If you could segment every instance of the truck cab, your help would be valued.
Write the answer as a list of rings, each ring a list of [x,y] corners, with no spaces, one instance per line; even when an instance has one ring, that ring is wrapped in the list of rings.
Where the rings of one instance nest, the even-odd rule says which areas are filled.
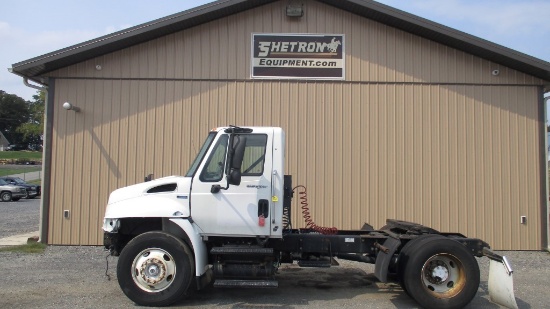
[[[202,158],[196,157],[200,162],[192,164],[198,168],[189,170],[186,176],[191,178],[190,203],[190,214],[200,230],[203,236],[267,237],[282,237],[282,225],[281,220],[282,214],[284,163],[284,134],[281,128],[251,128],[247,130],[230,129],[220,134],[211,133],[213,137],[209,149]],[[227,153],[231,142],[235,147],[243,146],[244,150],[242,159],[235,157],[236,153]],[[241,165],[239,170],[228,166],[228,160],[237,159]],[[239,133],[229,134],[234,131]]]

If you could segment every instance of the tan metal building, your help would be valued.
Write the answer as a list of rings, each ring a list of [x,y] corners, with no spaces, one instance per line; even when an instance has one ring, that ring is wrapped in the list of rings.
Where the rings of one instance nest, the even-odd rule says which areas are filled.
[[[495,249],[536,250],[548,248],[548,224],[544,93],[550,89],[550,63],[526,55],[372,1],[304,0],[300,10],[292,6],[287,14],[288,1],[260,1],[229,0],[219,1],[12,65],[12,72],[48,87],[41,236],[48,244],[101,245],[103,240],[100,228],[109,193],[116,188],[141,182],[150,172],[156,177],[185,173],[210,128],[230,124],[245,126],[281,126],[287,133],[287,173],[294,175],[294,184],[306,184],[313,217],[317,224],[345,229],[360,228],[365,221],[380,228],[388,217],[413,221],[444,231],[452,231],[487,240]],[[343,74],[341,79],[271,78],[252,78],[253,34],[342,34]],[[296,199],[292,226],[304,226]],[[81,111],[62,109],[66,101]]]

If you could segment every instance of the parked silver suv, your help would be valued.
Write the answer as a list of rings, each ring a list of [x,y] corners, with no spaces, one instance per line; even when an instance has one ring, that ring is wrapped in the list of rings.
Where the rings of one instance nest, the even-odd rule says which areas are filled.
[[[4,202],[14,201],[18,201],[19,199],[24,197],[27,196],[27,192],[25,187],[21,186],[8,184],[5,180],[1,179],[0,180],[0,200]]]
[[[19,186],[25,187],[27,192],[26,198],[31,199],[41,195],[41,186],[37,185],[28,184],[22,179],[18,177],[6,176],[2,176],[4,177],[0,177],[0,180],[3,180],[9,184]]]

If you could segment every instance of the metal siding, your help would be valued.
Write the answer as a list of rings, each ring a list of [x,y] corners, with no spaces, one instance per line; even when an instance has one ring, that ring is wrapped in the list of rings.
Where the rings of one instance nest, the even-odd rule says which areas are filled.
[[[127,78],[119,68],[123,58],[128,58],[128,50],[132,59],[132,65],[139,73],[132,72],[132,77],[147,78],[224,79],[248,79],[250,75],[250,34],[256,32],[331,33],[344,33],[346,37],[346,81],[392,82],[515,84],[541,84],[542,80],[440,44],[356,15],[336,9],[315,1],[306,1],[304,5],[306,13],[302,19],[294,19],[284,16],[285,3],[277,2],[208,23],[131,47],[75,65],[52,72],[50,76],[63,77]],[[496,68],[502,72],[496,77],[490,73]],[[102,65],[102,70],[98,71],[94,68],[98,64]]]
[[[390,217],[418,222],[445,231],[454,231],[486,240],[498,249],[531,250],[541,249],[541,185],[538,92],[539,79],[502,67],[500,76],[491,76],[492,63],[376,22],[311,1],[305,1],[306,15],[301,19],[289,19],[283,16],[284,3],[274,3],[103,56],[55,72],[56,80],[52,150],[52,190],[49,219],[49,242],[53,244],[100,244],[102,240],[100,226],[109,193],[119,187],[140,182],[149,172],[158,177],[185,173],[209,129],[226,124],[281,126],[287,133],[286,172],[293,175],[295,184],[307,185],[311,212],[317,224],[357,230],[365,221],[378,228]],[[346,37],[346,82],[248,80],[251,32],[313,32],[344,33]],[[293,227],[304,227],[296,195],[293,212]],[[66,100],[83,109],[80,113],[62,110],[61,106]],[[519,215],[529,216],[526,226],[519,224]],[[71,209],[71,219],[63,219],[63,209]],[[95,64],[102,64],[102,71],[95,70]]]

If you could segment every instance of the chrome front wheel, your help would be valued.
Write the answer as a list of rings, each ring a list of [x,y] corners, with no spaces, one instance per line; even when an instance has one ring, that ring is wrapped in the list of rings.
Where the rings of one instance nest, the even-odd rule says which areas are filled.
[[[164,290],[172,284],[176,275],[176,264],[172,256],[165,250],[158,248],[153,248],[149,249],[146,249],[137,255],[132,265],[133,275],[133,280],[138,287],[147,292],[159,292]]]
[[[121,252],[117,266],[117,275],[119,284],[124,294],[138,305],[151,306],[166,306],[178,301],[185,297],[194,276],[194,255],[185,242],[168,233],[156,231],[142,234],[137,236],[128,243]]]

